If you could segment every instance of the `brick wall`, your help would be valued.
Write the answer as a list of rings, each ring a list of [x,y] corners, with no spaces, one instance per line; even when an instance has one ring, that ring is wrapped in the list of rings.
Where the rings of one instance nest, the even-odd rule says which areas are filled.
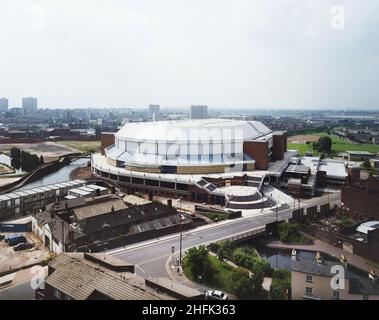
[[[346,188],[342,189],[341,197],[341,201],[344,203],[345,207],[349,208],[350,212],[353,216],[367,219],[368,218],[379,219],[379,192],[372,190],[370,190],[351,186]]]
[[[104,149],[115,143],[115,140],[114,133],[101,133],[101,154],[104,155]]]
[[[266,170],[268,167],[269,160],[268,155],[269,150],[268,147],[268,143],[267,141],[263,142],[259,141],[245,141],[243,146],[243,150],[244,152],[255,160],[255,169],[260,170]]]
[[[282,132],[284,133],[275,133],[273,136],[273,142],[272,153],[273,159],[274,161],[281,160],[284,158],[285,147],[287,138],[286,135],[286,133]]]

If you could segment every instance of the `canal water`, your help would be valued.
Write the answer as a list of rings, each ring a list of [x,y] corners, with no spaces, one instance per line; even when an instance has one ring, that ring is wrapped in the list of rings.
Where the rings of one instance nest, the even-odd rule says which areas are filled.
[[[79,159],[74,161],[58,170],[58,171],[52,173],[46,176],[31,183],[25,185],[17,190],[23,190],[28,189],[39,186],[50,184],[60,183],[66,181],[70,180],[70,174],[75,168],[86,166],[89,160],[84,158],[83,159]]]
[[[254,244],[254,246],[262,258],[268,262],[269,262],[271,267],[275,269],[285,269],[291,271],[292,250],[281,249],[269,248],[265,246],[261,245]],[[315,252],[297,250],[297,257],[303,260],[315,260]],[[357,276],[357,277],[367,278],[367,272],[356,268],[352,265],[348,265],[348,271]],[[339,260],[334,257],[321,253],[322,259],[327,262],[339,262]]]

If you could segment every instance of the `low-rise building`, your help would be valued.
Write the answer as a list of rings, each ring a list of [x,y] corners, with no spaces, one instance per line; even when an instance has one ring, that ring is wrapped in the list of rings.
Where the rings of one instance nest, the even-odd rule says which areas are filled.
[[[372,159],[368,160],[370,161],[370,166],[374,168],[379,168],[379,159]]]
[[[179,214],[171,204],[165,205],[158,202],[151,202],[136,204],[125,203],[120,197],[111,194],[96,197],[67,199],[50,205],[45,211],[34,214],[32,220],[32,230],[42,241],[49,250],[56,253],[77,251],[88,252],[96,252],[131,243],[169,234],[170,233],[188,229],[194,226],[192,220],[184,214]]]
[[[291,282],[292,280],[292,300],[379,300],[379,283],[375,278],[370,280],[367,272],[367,278],[358,276],[346,270],[346,266],[342,263],[336,262],[317,261],[316,259],[294,259],[292,263]],[[339,270],[344,270],[344,275],[333,271],[335,267]],[[343,277],[334,282],[333,278],[337,274]],[[332,285],[332,283],[337,286]]]
[[[171,280],[167,279],[146,279],[134,274],[134,265],[129,264],[114,257],[96,254],[82,253],[65,253],[59,255],[49,263],[48,270],[48,275],[44,283],[44,289],[36,289],[36,299],[41,300],[164,300],[187,299],[200,299],[204,296],[200,291],[175,283]]]
[[[4,220],[31,213],[35,210],[42,209],[48,204],[61,199],[68,195],[69,190],[72,188],[81,187],[85,185],[85,181],[81,180],[74,180],[65,182],[16,191],[0,195],[0,220]]]
[[[287,184],[287,189],[291,194],[301,195],[314,196],[317,187],[324,187],[331,185],[341,186],[346,183],[348,175],[346,168],[343,161],[328,159],[321,159],[318,157],[310,157],[306,156],[304,157],[291,159],[291,163],[285,172],[285,180]],[[298,182],[300,179],[300,187],[299,189]]]
[[[346,159],[350,161],[366,161],[372,159],[370,158],[375,158],[376,155],[370,152],[364,151],[346,151],[344,157]]]

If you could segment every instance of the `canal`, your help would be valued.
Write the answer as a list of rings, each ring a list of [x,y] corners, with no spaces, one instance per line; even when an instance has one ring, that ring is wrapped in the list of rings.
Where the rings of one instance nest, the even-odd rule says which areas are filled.
[[[23,190],[28,189],[39,186],[44,185],[59,183],[70,180],[70,173],[75,169],[79,167],[86,166],[89,160],[90,159],[82,158],[84,159],[80,159],[76,160],[69,164],[63,167],[57,171],[50,174],[46,176],[31,183],[25,185],[17,190]]]
[[[292,254],[292,250],[281,249],[269,248],[263,245],[255,243],[249,243],[249,245],[253,245],[256,249],[262,258],[268,262],[272,268],[277,269],[285,269],[291,271]],[[315,261],[315,252],[310,251],[306,251],[296,250],[297,258],[303,260],[308,260]],[[349,264],[347,270],[358,277],[367,278],[367,273]],[[335,263],[339,263],[339,260],[334,257],[328,255],[324,253],[321,253],[322,259],[327,262]]]

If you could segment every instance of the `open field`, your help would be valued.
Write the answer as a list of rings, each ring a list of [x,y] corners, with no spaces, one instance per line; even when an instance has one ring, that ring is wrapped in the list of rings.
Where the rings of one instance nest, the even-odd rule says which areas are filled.
[[[4,164],[1,164],[0,162],[0,175],[14,173],[15,171],[15,170]]]
[[[59,141],[61,142],[57,142],[57,144],[62,146],[77,150],[85,153],[92,151],[99,151],[100,149],[100,141]]]
[[[379,145],[369,144],[360,144],[347,141],[333,134],[329,135],[329,133],[323,132],[313,134],[293,136],[288,138],[288,149],[298,150],[301,155],[304,155],[307,151],[311,151],[315,156],[319,152],[312,150],[312,144],[307,145],[305,141],[312,141],[309,137],[314,137],[313,141],[317,141],[319,137],[324,136],[329,136],[332,141],[332,149],[333,153],[339,153],[347,151],[365,151],[375,153],[379,152]],[[299,141],[303,141],[302,143]]]
[[[314,134],[306,134],[308,135],[303,135],[289,136],[288,139],[288,143],[304,144],[307,142],[319,141],[320,135]]]
[[[40,143],[31,143],[9,144],[0,144],[0,152],[9,154],[11,149],[14,147],[18,148],[21,150],[41,156],[41,154],[44,158],[45,162],[56,160],[60,156],[69,153],[78,152],[78,150],[53,142],[44,142]]]
[[[288,143],[288,150],[298,150],[299,154],[301,155],[305,155],[308,151],[313,153],[312,154],[315,156],[318,156],[319,154],[317,150],[313,150],[311,144],[301,143]]]
[[[54,161],[60,156],[71,153],[88,152],[92,150],[96,151],[100,149],[100,141],[64,141],[60,142],[53,142],[31,143],[9,144],[0,144],[0,153],[4,153],[9,154],[11,149],[15,147],[30,153],[36,154],[44,157],[45,162]]]

